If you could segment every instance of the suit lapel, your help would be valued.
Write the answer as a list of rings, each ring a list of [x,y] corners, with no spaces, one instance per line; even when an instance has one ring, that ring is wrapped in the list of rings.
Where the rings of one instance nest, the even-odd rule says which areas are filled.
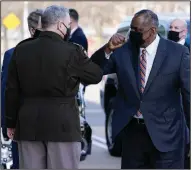
[[[124,47],[125,51],[124,49],[124,63],[126,63],[126,67],[131,80],[130,81],[131,85],[132,84],[135,91],[138,97],[139,98],[140,98],[140,94],[138,88],[136,77],[137,72],[136,74],[134,67],[135,69],[135,65],[137,61],[137,60],[134,59],[138,57],[134,55],[136,55],[131,48],[131,44],[127,44],[127,42]],[[128,45],[128,49],[127,47]]]
[[[166,55],[165,51],[166,47],[166,43],[164,39],[162,38],[160,38],[159,44],[157,50],[155,58],[153,64],[152,68],[150,72],[146,86],[144,90],[144,94],[147,93],[148,90],[150,86],[157,74],[164,60]]]

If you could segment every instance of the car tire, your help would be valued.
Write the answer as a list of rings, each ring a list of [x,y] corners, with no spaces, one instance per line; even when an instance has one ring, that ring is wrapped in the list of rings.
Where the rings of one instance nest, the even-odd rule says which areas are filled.
[[[114,99],[111,99],[108,106],[106,115],[105,128],[105,133],[106,139],[108,150],[111,156],[113,156],[120,157],[121,155],[121,142],[120,138],[116,137],[114,144],[112,141],[112,116],[114,112],[113,105]]]

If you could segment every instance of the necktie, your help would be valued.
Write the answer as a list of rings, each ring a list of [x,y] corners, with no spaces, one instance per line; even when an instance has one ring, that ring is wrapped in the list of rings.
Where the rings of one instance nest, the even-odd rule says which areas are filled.
[[[146,57],[146,49],[144,49],[143,48],[142,53],[140,57],[140,89],[142,94],[144,92],[145,84],[146,79],[145,81],[146,69],[147,64]],[[138,110],[137,114],[138,116],[142,114],[140,110]]]
[[[146,58],[146,50],[144,49],[143,48],[142,53],[140,57],[140,89],[143,94],[145,86],[145,82],[146,68],[147,63]]]

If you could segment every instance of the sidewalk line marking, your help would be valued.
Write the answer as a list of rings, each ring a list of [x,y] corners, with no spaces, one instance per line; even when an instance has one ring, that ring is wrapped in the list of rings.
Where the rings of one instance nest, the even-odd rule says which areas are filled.
[[[92,139],[93,139],[104,144],[106,144],[106,140],[105,139],[95,135],[92,135]]]
[[[107,147],[105,145],[93,140],[92,143],[92,144],[96,146],[104,149],[107,150]]]

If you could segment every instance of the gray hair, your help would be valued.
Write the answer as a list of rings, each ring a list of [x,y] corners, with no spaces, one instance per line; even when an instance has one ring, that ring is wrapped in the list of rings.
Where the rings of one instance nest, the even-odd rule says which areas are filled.
[[[170,24],[175,21],[177,21],[175,20],[179,21],[183,23],[183,27],[186,28],[188,27],[186,20],[181,18],[176,18],[170,21],[172,22]]]
[[[61,6],[53,5],[48,7],[45,10],[41,19],[42,24],[42,28],[45,29],[51,26],[52,25],[56,24],[60,19],[64,19],[67,15],[68,13],[69,15],[69,11],[68,9]]]
[[[159,23],[158,16],[152,11],[147,9],[143,9],[145,10],[142,10],[138,12],[134,15],[135,17],[143,15],[141,16],[144,16],[145,20],[145,24],[148,25],[152,25],[156,27],[157,29],[159,25]]]
[[[36,29],[38,25],[39,21],[39,17],[42,17],[43,13],[43,10],[41,9],[36,9],[36,10],[31,12],[28,17],[27,19],[28,23],[28,27],[31,28],[32,28]]]

